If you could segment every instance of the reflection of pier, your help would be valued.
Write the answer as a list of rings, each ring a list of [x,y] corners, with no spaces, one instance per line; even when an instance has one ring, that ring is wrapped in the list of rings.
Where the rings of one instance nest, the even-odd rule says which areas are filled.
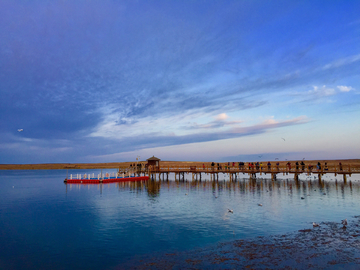
[[[147,172],[151,180],[159,179],[168,180],[170,172],[171,173],[175,174],[175,180],[185,180],[185,174],[191,174],[193,180],[201,180],[203,175],[207,175],[210,176],[210,180],[219,180],[219,173],[227,174],[230,180],[237,180],[240,176],[240,174],[245,174],[249,176],[249,178],[254,179],[258,176],[270,174],[272,180],[275,180],[278,174],[287,175],[293,175],[294,179],[297,180],[301,174],[310,175],[310,174],[317,175],[318,179],[321,180],[322,176],[328,173],[334,174],[335,176],[342,175],[345,182],[348,174],[349,177],[353,174],[360,174],[360,168],[355,166],[346,165],[338,166],[330,166],[325,168],[317,169],[312,166],[298,166],[294,167],[280,166],[275,166],[253,167],[244,165],[242,166],[229,166],[225,168],[225,166],[205,166],[201,167],[193,166],[179,166],[155,167],[149,166]]]
[[[216,197],[222,194],[261,194],[269,192],[269,195],[274,196],[280,195],[282,191],[287,190],[289,195],[299,197],[310,193],[315,192],[322,196],[327,196],[331,191],[339,192],[343,197],[349,192],[360,192],[360,186],[359,182],[345,181],[333,181],[303,180],[285,179],[278,181],[273,181],[270,179],[240,179],[236,181],[204,181],[196,180],[192,181],[172,180],[169,181],[165,180],[126,182],[121,182],[95,185],[91,184],[74,184],[66,185],[66,193],[70,192],[74,190],[97,188],[101,195],[104,188],[111,188],[116,187],[120,190],[128,190],[135,193],[147,193],[149,199],[153,200],[160,196],[162,189],[168,190],[171,189],[183,189],[185,193],[199,190],[203,191],[208,190]]]
[[[307,194],[316,191],[320,196],[325,196],[331,192],[340,192],[344,197],[347,189],[350,192],[360,192],[360,187],[359,183],[348,182],[308,180],[308,181],[288,179],[277,181],[273,181],[269,179],[262,179],[257,181],[254,179],[247,180],[245,179],[241,179],[237,181],[202,181],[196,180],[192,181],[172,180],[168,181],[166,180],[131,182],[125,183],[127,182],[116,183],[117,187],[122,190],[130,190],[136,192],[146,192],[151,199],[158,197],[162,188],[167,190],[172,189],[182,189],[187,192],[199,190],[203,191],[207,190],[212,192],[215,197],[221,194],[260,194],[267,192],[273,196],[277,194],[281,191],[288,190],[288,195],[300,197],[303,194]]]

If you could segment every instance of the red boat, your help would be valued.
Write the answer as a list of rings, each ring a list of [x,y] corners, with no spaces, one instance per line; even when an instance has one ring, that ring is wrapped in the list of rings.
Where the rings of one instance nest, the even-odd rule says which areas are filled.
[[[94,177],[94,173],[91,178],[91,174],[87,175],[88,174],[80,175],[78,173],[74,179],[72,174],[71,173],[70,178],[71,179],[67,178],[64,180],[64,183],[71,184],[76,183],[81,184],[90,184],[95,183],[93,184],[104,183],[122,182],[127,181],[142,181],[149,180],[149,176],[126,176],[123,174],[121,178],[119,175],[115,176],[116,175],[111,176],[111,174],[107,173],[103,176],[101,172],[101,177],[99,174],[97,178]]]

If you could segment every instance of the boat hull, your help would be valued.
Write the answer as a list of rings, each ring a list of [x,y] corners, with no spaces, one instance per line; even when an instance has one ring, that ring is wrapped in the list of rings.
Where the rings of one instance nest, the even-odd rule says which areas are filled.
[[[139,176],[137,177],[123,177],[115,178],[95,179],[66,179],[65,178],[64,183],[69,184],[90,184],[109,183],[119,182],[136,181],[144,181],[149,180],[149,176]]]

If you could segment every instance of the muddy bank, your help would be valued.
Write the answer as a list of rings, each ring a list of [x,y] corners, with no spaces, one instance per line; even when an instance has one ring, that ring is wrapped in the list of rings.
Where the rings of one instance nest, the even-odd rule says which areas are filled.
[[[119,269],[123,269],[123,267],[134,269],[360,269],[360,215],[348,220],[348,225],[345,229],[340,222],[322,222],[319,227],[313,227],[310,223],[308,228],[291,233],[266,237],[260,237],[250,240],[239,240],[220,244],[213,248],[201,249],[187,252],[168,254],[136,262],[131,262],[132,265],[121,266]]]

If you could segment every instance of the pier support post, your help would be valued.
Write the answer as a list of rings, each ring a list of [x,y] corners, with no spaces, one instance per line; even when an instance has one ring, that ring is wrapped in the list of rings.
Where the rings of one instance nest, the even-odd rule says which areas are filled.
[[[343,179],[345,183],[347,181],[347,177],[346,174],[343,174]]]

